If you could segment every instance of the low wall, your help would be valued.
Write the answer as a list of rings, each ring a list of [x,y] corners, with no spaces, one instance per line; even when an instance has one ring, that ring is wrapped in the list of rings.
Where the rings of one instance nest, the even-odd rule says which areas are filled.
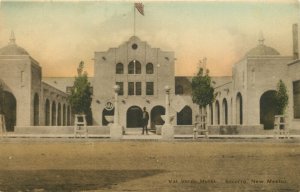
[[[216,135],[264,135],[273,134],[272,132],[274,131],[270,130],[264,130],[262,125],[210,125],[208,126],[209,134]]]
[[[273,134],[273,130],[264,130],[262,125],[208,125],[209,136],[210,135],[268,135]],[[189,135],[193,134],[194,125],[174,125],[174,134],[177,135]],[[163,126],[156,126],[156,132],[157,134],[161,134],[161,127]],[[201,134],[205,134],[203,133],[198,133]]]
[[[193,134],[194,125],[174,125],[174,134],[177,135],[188,135]],[[162,125],[160,126],[156,126],[156,134],[161,135],[161,131]]]
[[[16,125],[14,133],[19,134],[35,134],[42,135],[46,134],[53,135],[59,135],[74,134],[74,126],[21,126],[17,127]],[[95,135],[108,135],[110,134],[110,130],[108,126],[87,126],[88,132],[88,134]]]

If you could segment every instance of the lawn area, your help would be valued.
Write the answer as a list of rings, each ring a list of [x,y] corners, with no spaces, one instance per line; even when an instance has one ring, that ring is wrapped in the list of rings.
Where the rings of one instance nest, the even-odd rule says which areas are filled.
[[[56,139],[10,139],[0,141],[0,191],[296,191],[300,191],[300,142],[259,141],[255,142],[229,141],[207,141],[203,142],[185,141],[127,141]]]

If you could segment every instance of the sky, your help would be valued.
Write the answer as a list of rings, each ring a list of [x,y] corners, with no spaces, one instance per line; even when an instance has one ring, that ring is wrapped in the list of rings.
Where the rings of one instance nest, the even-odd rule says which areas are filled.
[[[175,74],[190,76],[195,74],[199,65],[199,60],[207,57],[207,66],[212,76],[231,76],[232,66],[243,57],[247,51],[258,45],[259,34],[262,33],[265,39],[265,45],[275,48],[283,55],[292,55],[292,24],[300,22],[300,1],[295,0],[241,1],[190,1],[186,2],[166,1],[143,1],[145,15],[143,16],[136,12],[136,34],[141,40],[146,41],[154,48],[160,48],[165,51],[175,51]],[[112,47],[117,47],[133,35],[134,10],[132,1],[33,1],[19,2],[1,0],[0,5],[0,48],[8,44],[11,30],[15,31],[16,43],[27,50],[32,57],[40,63],[45,77],[58,77],[75,76],[77,67],[82,59],[85,63],[85,68],[89,76],[93,76],[94,61],[92,60],[95,51],[105,51]]]

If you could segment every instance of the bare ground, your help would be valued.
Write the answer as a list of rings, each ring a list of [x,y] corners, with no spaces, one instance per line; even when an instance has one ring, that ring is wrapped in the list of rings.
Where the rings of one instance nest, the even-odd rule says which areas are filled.
[[[206,142],[176,141],[172,142],[152,141],[121,141],[57,139],[9,139],[0,141],[0,191],[296,191],[300,191],[300,142],[244,142],[213,141]]]

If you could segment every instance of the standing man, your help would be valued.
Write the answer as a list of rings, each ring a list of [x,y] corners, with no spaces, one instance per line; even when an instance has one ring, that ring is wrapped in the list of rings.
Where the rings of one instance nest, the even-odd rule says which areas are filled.
[[[142,119],[143,123],[142,121],[143,125],[143,129],[142,134],[144,134],[145,129],[146,131],[147,136],[148,134],[148,132],[147,127],[149,119],[149,115],[147,111],[146,112],[146,107],[144,107],[143,110],[143,115]]]

